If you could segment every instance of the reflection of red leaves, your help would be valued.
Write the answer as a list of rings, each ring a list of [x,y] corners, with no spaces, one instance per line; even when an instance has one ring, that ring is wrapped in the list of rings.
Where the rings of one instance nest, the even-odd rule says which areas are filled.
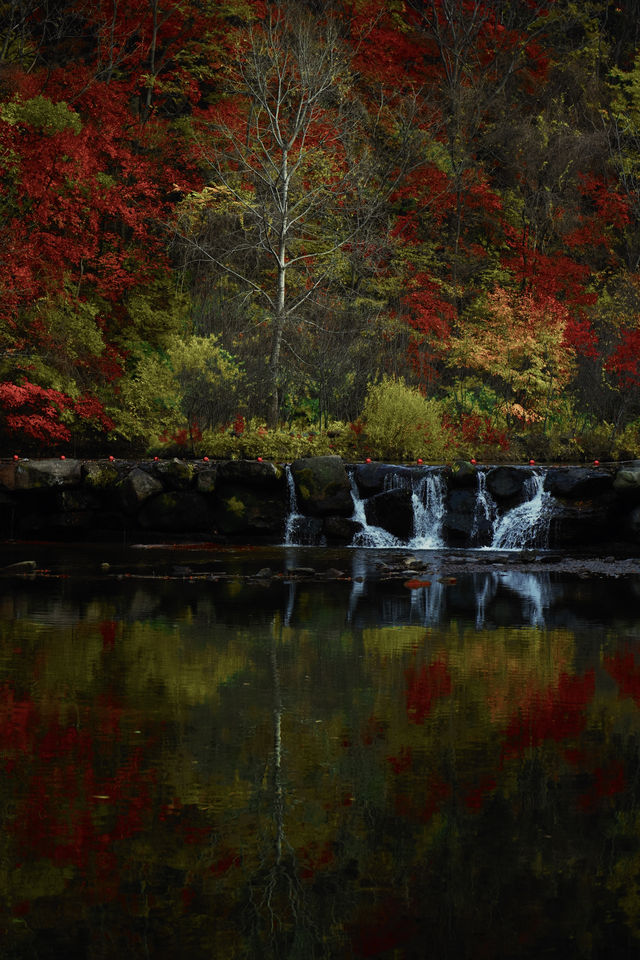
[[[411,579],[403,583],[404,587],[411,590],[425,588],[431,586],[431,581],[415,579]]]
[[[638,706],[640,706],[640,666],[636,664],[633,652],[629,651],[604,658],[604,667],[617,683],[621,697],[631,697]]]
[[[365,917],[359,921],[352,934],[352,940],[355,957],[380,957],[388,955],[405,956],[403,949],[410,946],[409,942],[418,934],[416,919],[406,914],[406,904],[393,901],[392,897],[385,897],[384,901],[371,908],[367,909]],[[395,951],[392,955],[389,951]]]
[[[391,766],[395,774],[399,774],[411,767],[412,763],[412,752],[410,747],[402,747],[398,756],[388,756],[386,759]]]
[[[434,700],[449,695],[452,689],[451,678],[448,672],[447,665],[442,661],[434,661],[431,665],[423,665],[418,673],[413,665],[406,670],[405,675],[407,683],[406,698],[406,708],[409,721],[416,724],[422,724],[430,712]]]
[[[115,621],[102,621],[99,626],[102,637],[103,649],[104,651],[113,649],[115,642],[115,637],[117,625]]]
[[[384,723],[372,714],[367,720],[364,728],[361,734],[362,743],[366,746],[372,745],[375,741],[384,739],[385,735],[385,728]]]
[[[580,796],[579,805],[585,811],[590,811],[597,807],[598,803],[605,798],[614,796],[624,790],[626,783],[623,765],[618,761],[613,761],[605,767],[597,767],[594,772],[594,780],[589,790]]]
[[[510,720],[505,733],[505,754],[509,756],[518,754],[546,740],[561,741],[578,735],[584,728],[586,720],[584,710],[593,697],[595,689],[595,677],[594,670],[588,670],[583,677],[561,674],[557,687],[532,696]]]
[[[410,795],[402,794],[397,794],[395,798],[395,811],[398,816],[407,819],[416,820],[423,823],[428,823],[446,800],[450,799],[452,792],[452,785],[437,774],[430,776],[425,794],[421,795],[416,791]]]
[[[477,785],[465,791],[463,798],[464,805],[468,810],[477,811],[481,809],[488,794],[492,793],[495,789],[497,784],[495,778],[491,776],[484,776]]]

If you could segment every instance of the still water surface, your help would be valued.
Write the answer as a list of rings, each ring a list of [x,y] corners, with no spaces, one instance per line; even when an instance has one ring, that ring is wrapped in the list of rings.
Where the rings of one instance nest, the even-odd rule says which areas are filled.
[[[496,567],[448,578],[433,570],[427,587],[376,577],[376,556],[355,551],[341,561],[351,579],[315,583],[291,579],[159,580],[92,576],[88,559],[84,576],[0,582],[0,937],[2,958],[192,958],[444,958],[637,957],[640,953],[640,581],[636,578],[588,578]],[[284,568],[301,563],[300,551],[280,552]]]

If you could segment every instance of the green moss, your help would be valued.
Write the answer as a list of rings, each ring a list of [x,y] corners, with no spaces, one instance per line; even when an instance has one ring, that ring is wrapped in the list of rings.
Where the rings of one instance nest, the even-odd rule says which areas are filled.
[[[244,516],[247,507],[236,497],[231,497],[224,501],[229,511],[239,518]]]

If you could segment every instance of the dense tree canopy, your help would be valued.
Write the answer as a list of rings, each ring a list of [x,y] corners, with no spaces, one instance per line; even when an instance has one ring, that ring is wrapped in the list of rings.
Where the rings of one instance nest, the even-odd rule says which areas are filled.
[[[153,0],[51,3],[15,0],[0,5],[0,422],[5,453],[67,445],[144,451],[163,437],[237,435],[249,422],[308,432],[334,421],[352,424],[351,438],[366,437],[365,398],[373,386],[401,378],[436,403],[451,453],[500,436],[502,447],[567,458],[635,450],[640,422],[640,165],[640,46],[637,5],[561,0],[342,0],[322,5],[303,0]]]

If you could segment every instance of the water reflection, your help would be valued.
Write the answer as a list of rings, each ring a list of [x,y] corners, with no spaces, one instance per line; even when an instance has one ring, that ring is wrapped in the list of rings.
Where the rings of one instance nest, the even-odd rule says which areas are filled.
[[[302,579],[307,554],[287,554],[289,577],[247,581],[59,580],[5,584],[0,594],[0,806],[3,815],[0,926],[5,957],[174,958],[344,957],[505,958],[637,956],[640,926],[640,718],[640,620],[636,579],[587,580],[497,567],[451,577],[437,562],[404,580],[379,574],[389,557],[351,552],[345,578],[323,583]]]

